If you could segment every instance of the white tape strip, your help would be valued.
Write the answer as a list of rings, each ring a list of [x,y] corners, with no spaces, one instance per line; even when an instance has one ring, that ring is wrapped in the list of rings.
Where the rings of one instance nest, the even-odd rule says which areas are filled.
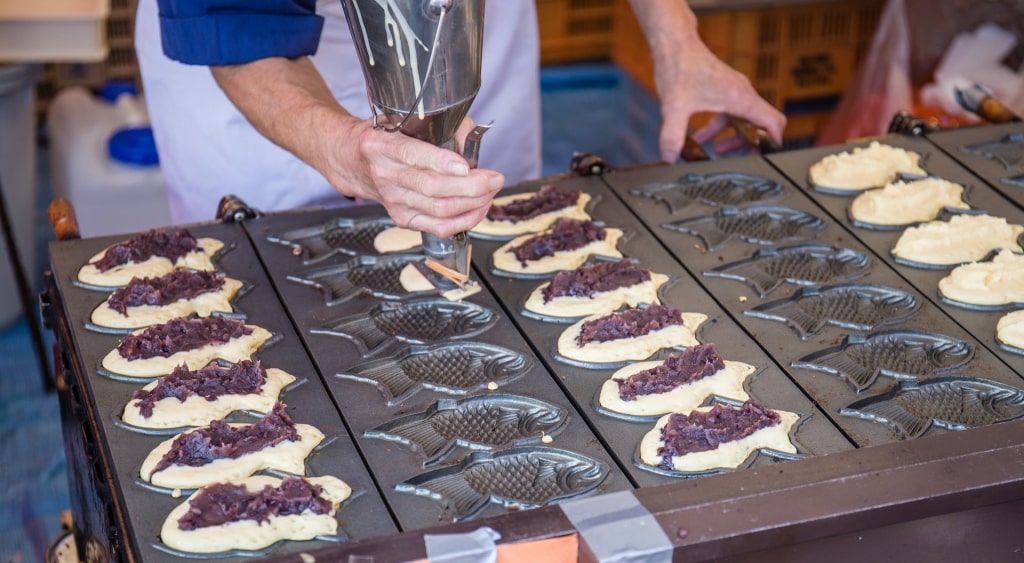
[[[481,527],[472,532],[459,534],[424,534],[423,538],[427,557],[431,563],[497,563],[497,550],[496,543],[502,536],[494,529],[487,527]]]
[[[669,563],[672,559],[673,545],[651,513],[638,501],[631,491],[622,491],[565,502],[559,505],[566,516],[575,527],[586,544],[600,562],[630,562]]]

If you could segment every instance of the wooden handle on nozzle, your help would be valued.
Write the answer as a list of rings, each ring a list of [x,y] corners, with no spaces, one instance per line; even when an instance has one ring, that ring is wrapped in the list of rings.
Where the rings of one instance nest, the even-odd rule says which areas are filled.
[[[991,123],[998,124],[1020,121],[1020,117],[994,97],[986,97],[979,102],[977,110],[977,114]]]
[[[49,220],[57,240],[71,240],[81,238],[81,235],[74,210],[70,202],[63,198],[56,198],[50,204],[47,211]]]

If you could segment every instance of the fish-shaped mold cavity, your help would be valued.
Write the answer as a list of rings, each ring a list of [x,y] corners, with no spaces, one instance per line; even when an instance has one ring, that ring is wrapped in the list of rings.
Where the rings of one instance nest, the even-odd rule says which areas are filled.
[[[920,331],[883,331],[867,335],[854,334],[846,336],[840,345],[824,349],[805,356],[792,363],[792,367],[821,371],[842,377],[858,392],[870,388],[881,374],[896,379],[910,380],[925,379],[954,372],[967,364],[974,358],[975,349],[967,342],[944,335]]]
[[[782,322],[792,327],[802,339],[807,339],[821,331],[827,324],[851,330],[870,331],[884,325],[900,323],[915,315],[920,307],[920,303],[912,294],[894,288],[872,285],[848,284],[817,288],[802,288],[790,297],[765,303],[743,312],[749,316]]]
[[[414,344],[432,344],[454,339],[462,339],[478,335],[492,327],[497,321],[497,316],[488,308],[465,301],[452,301],[442,298],[428,298],[402,302],[383,302],[373,307],[369,312],[345,317],[312,330],[313,333],[334,335],[349,339],[356,344],[364,356],[376,354],[391,347],[393,343],[402,342]]]
[[[473,452],[459,464],[440,468],[417,475],[396,486],[396,491],[428,497],[441,503],[456,521],[468,519],[480,511],[491,501],[515,509],[529,509],[539,507],[555,501],[582,495],[595,489],[606,479],[609,469],[606,464],[577,453],[561,449],[531,446],[523,446],[496,452]]]
[[[338,265],[314,269],[288,276],[289,280],[318,288],[322,291],[327,305],[334,305],[348,301],[356,297],[369,296],[392,300],[399,300],[415,295],[424,295],[424,293],[410,294],[402,285],[400,278],[401,271],[408,265],[416,261],[424,260],[422,256],[408,255],[395,255],[385,257],[361,256]]]
[[[676,214],[695,202],[713,206],[734,206],[775,197],[781,193],[783,188],[780,183],[761,177],[737,173],[716,173],[714,174],[688,174],[674,181],[648,184],[631,189],[631,194],[648,198],[664,203],[671,214]]]
[[[1004,166],[1008,172],[1024,165],[1024,133],[1011,133],[999,140],[964,146],[960,148],[961,152],[979,155],[996,161]]]
[[[437,462],[457,446],[478,450],[491,450],[537,442],[560,431],[568,418],[564,409],[537,399],[509,394],[489,394],[465,399],[440,399],[422,412],[399,418],[366,431],[364,436],[402,443],[421,453],[424,458],[424,466]]]
[[[337,218],[328,221],[321,225],[291,230],[283,233],[270,235],[266,239],[271,242],[291,247],[296,252],[302,254],[304,263],[309,264],[317,262],[337,253],[349,255],[375,255],[384,253],[375,245],[378,235],[387,230],[396,228],[392,220],[387,218],[353,219]],[[420,245],[406,249],[411,250]]]
[[[1011,186],[1024,188],[1024,174],[1020,174],[1018,175],[1012,176],[1001,179],[1001,182]]]
[[[819,235],[826,225],[822,219],[809,213],[783,206],[756,206],[747,208],[725,207],[710,215],[700,216],[662,224],[664,229],[697,236],[708,250],[715,250],[734,238],[738,238],[748,243],[765,246],[770,246],[812,239]]]
[[[451,395],[466,395],[489,388],[500,387],[524,375],[533,367],[533,361],[524,355],[505,348],[477,342],[462,342],[426,346],[412,345],[393,357],[372,361],[359,365],[344,373],[335,374],[340,378],[369,383],[378,387],[390,406],[396,405],[423,388]]]
[[[892,391],[859,400],[840,410],[840,414],[885,424],[893,429],[903,438],[917,438],[934,426],[952,430],[961,430],[1012,420],[1024,416],[1024,390],[1008,385],[990,380],[968,377],[949,377],[932,379],[920,382],[914,381],[902,381]]]
[[[770,248],[758,249],[748,258],[723,265],[703,272],[704,276],[731,279],[743,282],[755,289],[761,297],[768,295],[785,282],[800,285],[816,285],[846,282],[865,275],[870,270],[870,260],[864,253],[846,248],[825,245],[811,244],[776,249]]]

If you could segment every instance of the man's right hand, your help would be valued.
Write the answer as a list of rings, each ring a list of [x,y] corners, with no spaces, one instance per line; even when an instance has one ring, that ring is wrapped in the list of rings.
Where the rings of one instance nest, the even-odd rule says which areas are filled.
[[[382,203],[398,226],[431,233],[443,237],[471,229],[483,219],[495,195],[504,186],[504,176],[492,170],[471,169],[465,159],[456,153],[398,133],[373,128],[371,120],[359,121],[349,117],[347,126],[323,132],[329,138],[322,146],[321,164],[316,166],[334,187],[347,195],[370,199]],[[467,119],[460,128],[461,138],[472,128],[472,122]]]
[[[445,237],[474,227],[485,215],[494,196],[504,183],[504,177],[498,172],[481,169],[470,170],[467,161],[459,154],[401,134],[373,128],[371,120],[359,120],[340,106],[309,59],[270,58],[239,65],[211,67],[214,78],[231,100],[259,132],[316,169],[342,194],[381,202],[397,225]],[[467,119],[460,127],[458,138],[463,140],[473,124]]]

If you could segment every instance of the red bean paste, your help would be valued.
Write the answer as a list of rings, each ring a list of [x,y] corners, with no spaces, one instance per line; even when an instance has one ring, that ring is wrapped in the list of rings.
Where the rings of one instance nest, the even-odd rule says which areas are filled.
[[[196,349],[211,343],[226,343],[232,339],[251,334],[253,330],[246,326],[243,321],[220,317],[190,319],[179,318],[146,329],[141,333],[128,335],[118,344],[117,349],[120,355],[127,360],[149,359],[155,357],[169,357],[178,352]]]
[[[528,239],[510,250],[524,267],[530,261],[534,261],[547,256],[552,256],[557,252],[580,248],[595,241],[606,239],[606,230],[591,221],[583,221],[564,218],[557,221],[549,230]]]
[[[556,274],[542,292],[545,304],[557,297],[567,297],[590,298],[595,294],[625,287],[629,287],[651,280],[651,274],[648,270],[640,269],[632,261],[625,260],[616,262],[601,262],[572,271],[564,271]]]
[[[503,221],[515,223],[531,219],[540,215],[576,205],[580,195],[580,191],[576,190],[564,193],[558,192],[554,185],[548,185],[541,187],[539,191],[530,198],[516,200],[504,205],[492,205],[487,214],[487,218],[493,221]]]
[[[104,272],[118,266],[131,262],[135,263],[142,262],[154,256],[160,256],[168,259],[173,263],[190,252],[198,251],[199,247],[197,239],[186,229],[182,229],[169,233],[153,229],[143,233],[129,240],[110,247],[98,261],[93,263],[99,271]]]
[[[576,339],[577,345],[581,347],[590,342],[603,342],[642,336],[673,325],[683,325],[684,321],[681,312],[671,307],[660,305],[651,305],[645,308],[639,308],[629,309],[584,322]]]
[[[675,413],[670,416],[668,422],[662,431],[662,440],[666,444],[657,451],[663,459],[661,466],[670,470],[673,466],[671,458],[697,452],[715,450],[720,444],[742,439],[761,429],[777,425],[782,421],[779,414],[749,399],[739,408],[716,403],[708,412],[695,411],[689,414]]]
[[[672,355],[656,367],[635,373],[623,380],[618,381],[620,399],[627,401],[635,401],[638,395],[661,394],[709,376],[724,368],[724,362],[715,349],[713,343],[689,347],[681,353]]]
[[[300,478],[286,477],[276,488],[268,484],[260,492],[250,492],[242,484],[220,483],[205,487],[189,501],[189,509],[178,521],[178,529],[187,531],[247,520],[253,520],[260,523],[269,521],[272,516],[300,515],[308,510],[314,514],[329,514],[333,507],[330,500],[320,497],[324,488]]]
[[[180,435],[173,441],[170,449],[155,466],[153,474],[173,465],[195,467],[204,466],[218,459],[235,459],[251,453],[260,451],[286,441],[297,441],[301,440],[294,423],[286,413],[284,404],[278,402],[271,411],[254,424],[243,426],[231,426],[224,419],[212,421],[209,425]]]
[[[128,285],[118,289],[108,298],[107,305],[127,317],[127,307],[150,306],[161,306],[181,300],[187,300],[204,293],[220,291],[224,284],[224,278],[214,272],[206,271],[192,271],[181,269],[159,277],[132,278]]]
[[[143,417],[148,418],[152,415],[154,405],[157,401],[171,397],[183,402],[190,396],[197,395],[209,401],[213,401],[224,395],[235,395],[256,394],[261,391],[266,381],[266,372],[259,362],[248,360],[242,360],[226,368],[213,364],[196,371],[191,371],[184,364],[175,368],[172,373],[158,380],[157,385],[150,390],[140,389],[134,390],[131,397]]]

